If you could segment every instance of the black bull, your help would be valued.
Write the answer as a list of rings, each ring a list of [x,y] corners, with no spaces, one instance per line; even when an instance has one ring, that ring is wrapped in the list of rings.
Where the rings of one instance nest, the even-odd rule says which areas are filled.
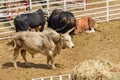
[[[72,13],[70,12],[63,11],[60,9],[57,9],[53,10],[53,11],[47,21],[48,21],[48,27],[49,27],[58,32],[59,33],[65,33],[69,30],[74,27],[76,28],[76,19]],[[75,30],[71,31],[70,35],[73,36],[74,31]]]
[[[45,22],[45,15],[43,11],[43,10],[40,9],[35,12],[18,15],[14,20],[14,23],[16,32],[21,31],[27,31],[27,30],[32,28],[36,28],[40,26],[41,26],[40,29],[40,31],[43,31],[46,20]]]

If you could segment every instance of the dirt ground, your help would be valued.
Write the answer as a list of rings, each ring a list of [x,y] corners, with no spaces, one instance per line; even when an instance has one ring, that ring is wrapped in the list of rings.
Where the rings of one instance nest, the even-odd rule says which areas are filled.
[[[65,74],[70,74],[73,68],[81,62],[85,61],[86,60],[95,60],[99,59],[108,60],[116,64],[118,64],[120,61],[120,20],[116,20],[118,21],[112,21],[103,23],[99,23],[98,26],[97,31],[94,33],[89,34],[84,32],[74,36],[73,41],[75,45],[75,48],[71,49],[64,49],[62,50],[60,55],[58,55],[55,59],[55,63],[57,67],[55,70],[47,69],[46,62],[46,57],[40,54],[35,55],[35,56],[34,60],[30,54],[27,54],[27,60],[30,62],[31,66],[29,67],[25,67],[24,62],[21,56],[19,54],[18,63],[18,67],[17,69],[13,67],[13,51],[8,51],[9,47],[5,44],[11,40],[8,40],[0,41],[0,80],[30,80],[33,78],[37,78],[45,76],[51,76]]]

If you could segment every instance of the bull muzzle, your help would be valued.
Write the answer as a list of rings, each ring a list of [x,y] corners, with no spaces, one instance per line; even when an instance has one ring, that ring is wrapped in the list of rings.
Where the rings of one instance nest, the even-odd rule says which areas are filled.
[[[74,48],[74,46],[71,47]]]

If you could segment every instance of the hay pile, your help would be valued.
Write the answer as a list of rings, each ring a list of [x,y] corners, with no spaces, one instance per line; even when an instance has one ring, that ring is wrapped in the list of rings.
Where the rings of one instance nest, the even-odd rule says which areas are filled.
[[[118,70],[114,70],[117,69],[115,68],[120,69],[120,65],[119,67],[114,65],[114,64],[110,62],[105,60],[106,61],[100,60],[86,60],[88,61],[83,61],[85,62],[81,63],[77,66],[76,66],[72,72],[71,78],[73,79],[71,80],[120,80],[120,71]]]

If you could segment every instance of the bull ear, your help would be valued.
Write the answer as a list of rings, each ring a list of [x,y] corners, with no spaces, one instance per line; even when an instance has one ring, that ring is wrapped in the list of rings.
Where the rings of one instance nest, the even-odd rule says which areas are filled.
[[[68,34],[75,29],[74,27],[72,28],[68,31],[65,33]]]

